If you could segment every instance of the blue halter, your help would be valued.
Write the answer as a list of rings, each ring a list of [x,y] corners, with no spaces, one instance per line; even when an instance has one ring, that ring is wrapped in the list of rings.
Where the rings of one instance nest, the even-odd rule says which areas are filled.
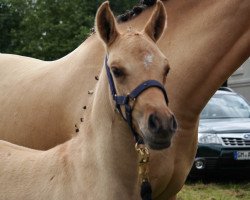
[[[115,86],[114,81],[111,74],[110,69],[107,62],[108,60],[107,55],[105,58],[105,65],[108,79],[112,96],[116,104],[116,108],[123,118],[128,124],[134,136],[135,140],[138,144],[143,144],[144,142],[142,138],[135,130],[132,123],[132,113],[133,109],[132,108],[129,104],[130,100],[135,101],[138,96],[144,91],[149,88],[154,87],[158,88],[163,92],[166,103],[168,104],[168,99],[166,91],[163,85],[159,82],[155,80],[148,80],[142,83],[135,88],[132,92],[125,96],[118,96],[116,90]],[[125,113],[126,117],[124,117],[124,116],[121,109],[121,105],[125,106]]]

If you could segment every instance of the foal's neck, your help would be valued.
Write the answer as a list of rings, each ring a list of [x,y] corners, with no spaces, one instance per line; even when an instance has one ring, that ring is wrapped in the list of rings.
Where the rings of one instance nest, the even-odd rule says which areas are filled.
[[[107,190],[112,190],[116,194],[129,194],[128,198],[133,197],[135,193],[138,194],[137,189],[137,156],[134,147],[134,140],[129,128],[120,115],[114,111],[114,106],[110,94],[109,85],[107,80],[105,67],[100,74],[100,79],[97,84],[92,101],[92,105],[87,114],[89,117],[88,122],[88,126],[81,127],[82,135],[80,136],[82,143],[88,143],[87,145],[94,153],[96,165],[102,171],[99,174],[101,180]],[[84,144],[80,146],[86,145]]]

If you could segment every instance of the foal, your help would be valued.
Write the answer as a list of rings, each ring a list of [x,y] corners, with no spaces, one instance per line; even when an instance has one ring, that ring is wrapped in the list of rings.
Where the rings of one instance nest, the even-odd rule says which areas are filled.
[[[142,87],[147,83],[154,83],[151,87],[141,91],[137,99],[127,101],[133,110],[132,114],[131,129],[143,139],[146,145],[152,149],[159,150],[170,146],[171,138],[176,129],[175,118],[167,106],[167,98],[165,92],[161,87],[165,82],[169,68],[167,60],[157,47],[155,43],[160,37],[165,27],[166,14],[162,3],[158,0],[156,8],[142,32],[137,32],[130,29],[126,33],[121,33],[117,30],[115,20],[107,2],[102,4],[96,15],[96,25],[97,31],[106,48],[107,59],[103,68],[90,105],[91,109],[87,111],[88,119],[82,126],[78,135],[69,141],[47,151],[39,151],[33,150],[2,141],[0,143],[0,199],[9,200],[27,200],[48,199],[67,200],[72,199],[77,200],[102,199],[117,200],[140,199],[137,176],[137,155],[134,149],[134,143],[130,128],[121,116],[125,116],[124,105],[119,108],[120,113],[115,112],[115,104],[112,98],[117,98],[118,95],[126,95],[138,86]],[[109,71],[113,80],[117,95],[112,96],[110,91],[107,73]]]

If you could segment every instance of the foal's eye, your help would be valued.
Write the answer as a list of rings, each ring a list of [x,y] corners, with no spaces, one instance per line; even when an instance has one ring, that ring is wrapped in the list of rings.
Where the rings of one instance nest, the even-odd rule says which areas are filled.
[[[123,70],[116,67],[111,67],[111,69],[115,77],[117,78],[121,77],[125,75]]]

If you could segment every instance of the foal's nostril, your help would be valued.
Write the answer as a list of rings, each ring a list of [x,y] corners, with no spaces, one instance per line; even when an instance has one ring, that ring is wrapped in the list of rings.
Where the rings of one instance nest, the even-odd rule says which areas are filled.
[[[148,121],[148,125],[151,130],[156,133],[159,131],[160,127],[161,127],[160,122],[158,118],[155,114],[151,114],[149,117]]]
[[[168,117],[163,118],[163,122],[162,119],[158,117],[156,113],[152,114],[151,114],[148,119],[148,126],[150,130],[153,133],[157,134],[161,134],[165,135],[167,133],[174,133],[176,131],[177,127],[177,123],[175,118],[174,115],[172,115]]]
[[[174,115],[172,115],[172,123],[171,127],[172,125],[172,129],[174,132],[177,128],[177,124],[176,119],[174,116]]]

